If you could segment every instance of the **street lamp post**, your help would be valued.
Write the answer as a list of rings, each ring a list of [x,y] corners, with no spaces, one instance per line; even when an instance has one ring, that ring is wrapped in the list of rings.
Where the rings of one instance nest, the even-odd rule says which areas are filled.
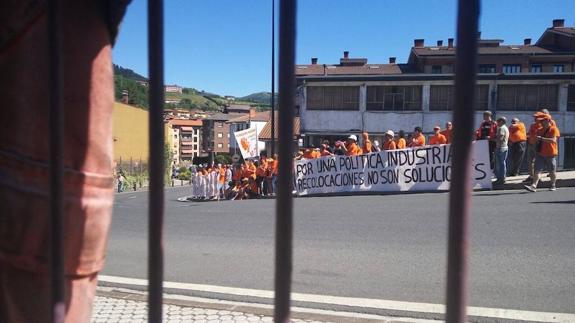
[[[271,149],[270,157],[273,157],[275,150],[275,106],[274,108],[275,102],[275,0],[271,0],[272,2],[272,30],[271,32],[272,36],[271,45],[272,43],[271,76]]]

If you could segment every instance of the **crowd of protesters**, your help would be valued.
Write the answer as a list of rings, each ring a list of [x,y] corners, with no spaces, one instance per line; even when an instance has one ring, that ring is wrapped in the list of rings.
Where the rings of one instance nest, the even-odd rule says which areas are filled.
[[[277,155],[272,158],[268,158],[264,155],[258,159],[253,159],[247,160],[242,164],[236,166],[225,164],[220,164],[209,166],[205,164],[197,166],[191,166],[192,194],[192,199],[199,200],[220,200],[224,199],[233,200],[252,199],[262,197],[275,195],[276,191],[277,173],[278,165]]]
[[[488,140],[490,164],[495,180],[494,185],[504,185],[506,176],[517,176],[526,157],[529,176],[524,182],[527,190],[535,192],[540,178],[541,171],[547,171],[551,180],[551,190],[555,190],[557,145],[557,139],[560,134],[555,122],[548,111],[544,109],[535,113],[529,129],[517,118],[513,118],[508,126],[506,117],[499,117],[494,122],[491,111],[485,111],[479,127],[474,134],[474,140]],[[276,192],[276,183],[278,171],[277,154],[272,159],[265,156],[256,159],[250,159],[239,165],[206,165],[192,166],[192,198],[198,200],[220,200],[225,199],[234,200],[251,199],[268,196],[273,196]],[[446,121],[445,128],[434,126],[432,134],[426,138],[421,127],[415,127],[412,133],[408,134],[401,129],[396,133],[392,130],[386,130],[382,144],[376,140],[371,141],[367,132],[362,133],[361,144],[356,135],[349,135],[345,141],[335,141],[323,140],[319,147],[308,147],[299,151],[295,156],[296,160],[321,158],[327,156],[344,155],[351,156],[383,151],[452,143],[453,124]]]

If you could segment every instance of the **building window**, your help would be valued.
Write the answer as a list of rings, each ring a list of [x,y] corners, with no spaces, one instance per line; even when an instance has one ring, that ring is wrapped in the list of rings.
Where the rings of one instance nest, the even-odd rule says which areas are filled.
[[[216,126],[219,128],[223,127],[224,126],[222,122],[218,122],[217,124],[216,122]]]
[[[433,65],[431,71],[432,74],[441,74],[442,72],[442,66],[440,65]]]
[[[553,66],[553,72],[556,73],[563,73],[564,71],[564,65],[562,64],[557,64]]]
[[[219,138],[223,138],[223,133],[218,133],[217,136]]]
[[[177,139],[178,137],[178,135],[176,134],[174,134],[174,138]]]
[[[480,64],[479,66],[478,73],[496,73],[496,65],[492,64]]]
[[[497,102],[497,110],[518,111],[536,111],[545,108],[552,111],[558,111],[558,89],[557,85],[498,85]]]
[[[230,144],[228,142],[227,147],[230,148]]]
[[[196,150],[198,149],[198,145],[193,145],[193,149]]]
[[[422,95],[422,86],[367,86],[367,110],[374,111],[414,111],[421,110],[422,103],[421,99]]]
[[[359,110],[359,86],[353,86],[340,87],[333,86],[311,86],[307,88],[307,108],[310,110]]]
[[[517,64],[504,64],[503,67],[503,73],[508,74],[522,73],[521,72],[521,65]]]
[[[533,73],[541,73],[542,71],[542,65],[540,64],[532,64],[531,67],[530,72]]]
[[[193,142],[198,142],[198,137],[193,137]]]
[[[570,111],[575,111],[575,84],[571,84],[568,88],[568,97],[567,110]]]
[[[453,110],[454,106],[454,86],[450,85],[440,86],[436,86],[432,85],[430,88],[430,105],[429,107],[430,111],[449,111]],[[476,87],[475,100],[475,106],[476,110],[488,110],[489,89],[489,85],[479,85]]]
[[[218,143],[217,146],[219,148],[223,148],[223,144],[222,143]]]

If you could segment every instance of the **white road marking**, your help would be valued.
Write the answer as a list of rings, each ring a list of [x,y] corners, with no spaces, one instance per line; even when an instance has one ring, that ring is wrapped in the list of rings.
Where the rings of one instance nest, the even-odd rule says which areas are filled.
[[[352,306],[352,307],[425,313],[441,314],[445,314],[445,306],[441,304],[408,302],[376,299],[344,297],[323,295],[296,293],[292,293],[292,300],[295,301],[334,305]],[[478,307],[468,307],[467,312],[469,316],[485,317],[492,318],[539,322],[575,323],[575,314],[565,313],[557,313]],[[172,289],[190,290],[204,292],[273,299],[274,295],[274,291],[219,286],[198,284],[171,282],[164,282],[164,287]],[[147,286],[147,280],[123,277],[100,275],[99,280],[104,282],[128,285]]]

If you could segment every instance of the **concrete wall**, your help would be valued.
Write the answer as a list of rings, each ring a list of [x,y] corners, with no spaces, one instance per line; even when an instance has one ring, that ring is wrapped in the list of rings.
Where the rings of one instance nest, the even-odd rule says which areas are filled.
[[[432,132],[434,126],[439,125],[443,128],[446,121],[452,121],[452,111],[429,111],[429,93],[431,85],[444,85],[453,84],[453,81],[426,81],[392,82],[388,81],[374,82],[332,82],[314,82],[300,88],[298,95],[302,128],[301,133],[305,135],[340,134],[360,133],[366,131],[374,135],[381,134],[390,129],[394,131],[403,130],[407,132],[413,131],[414,127],[419,126],[428,134]],[[422,111],[366,111],[366,93],[365,89],[367,85],[422,85]],[[360,86],[359,110],[352,111],[306,110],[306,86]],[[558,111],[550,111],[563,136],[559,141],[560,155],[564,148],[564,137],[575,137],[575,111],[567,111],[568,84],[575,84],[575,80],[571,81],[559,80],[545,80],[503,81],[480,81],[479,84],[488,84],[491,92],[497,89],[497,84],[558,84]],[[505,116],[509,120],[515,116],[525,123],[527,129],[533,120],[533,111],[496,111],[496,116]],[[482,119],[482,111],[475,111],[475,129],[479,126]],[[558,159],[559,166],[563,166],[563,156]],[[490,99],[489,108],[494,111],[493,103]]]
[[[125,161],[129,159],[147,161],[149,153],[148,144],[148,111],[120,103],[115,101],[114,106],[113,116],[114,160],[121,160]]]

